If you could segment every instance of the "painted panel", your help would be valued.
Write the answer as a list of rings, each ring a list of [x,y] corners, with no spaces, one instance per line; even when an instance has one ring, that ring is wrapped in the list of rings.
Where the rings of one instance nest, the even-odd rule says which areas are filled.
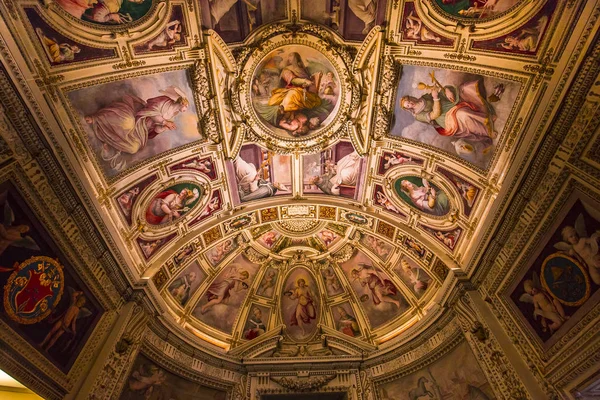
[[[455,17],[474,19],[488,19],[506,12],[524,0],[435,0],[435,3],[445,12]]]
[[[147,224],[156,226],[167,224],[174,222],[183,217],[197,205],[200,199],[204,194],[204,190],[201,186],[191,183],[186,182],[176,184],[168,187],[154,196],[146,208],[145,217]]]
[[[600,216],[598,203],[585,198],[574,200],[566,207],[549,230],[545,240],[536,253],[537,255],[510,295],[512,300],[533,332],[548,346],[552,345],[600,301],[600,255],[598,251],[600,232]]]
[[[360,243],[370,250],[374,254],[382,261],[387,261],[387,260],[393,252],[394,247],[385,241],[374,236],[370,234],[361,233]]]
[[[406,65],[402,68],[401,78],[397,90],[398,95],[395,107],[395,122],[391,130],[392,136],[397,136],[423,143],[454,154],[482,168],[487,168],[499,137],[502,133],[514,104],[520,85],[506,80],[479,75],[425,67]]]
[[[491,387],[466,341],[462,343],[440,359],[420,370],[411,374],[383,384],[378,388],[380,400],[394,400],[404,398],[410,398],[414,399],[425,398],[452,400],[472,399],[491,400],[496,399]],[[456,368],[457,360],[460,360],[460,368]]]
[[[279,274],[278,270],[272,267],[268,267],[261,281],[257,290],[257,294],[264,297],[271,298],[273,297]]]
[[[269,320],[271,315],[271,309],[262,305],[257,304],[253,303],[250,307],[250,312],[248,316],[244,327],[243,336],[244,339],[251,340],[265,333],[269,324]]]
[[[320,318],[321,313],[318,294],[318,288],[315,279],[310,271],[303,267],[297,267],[292,270],[288,276],[283,287],[283,292],[281,298],[281,308],[283,321],[287,328],[287,332],[292,339],[300,341],[307,340],[316,331]]]
[[[182,5],[174,5],[172,9],[169,21],[160,33],[154,37],[138,45],[134,46],[134,52],[137,54],[160,52],[171,50],[175,47],[185,45],[188,33],[185,24],[186,20],[184,14]]]
[[[350,303],[349,302],[345,302],[331,307],[331,310],[334,316],[334,320],[336,321],[336,327],[338,331],[343,333],[351,337],[357,337],[361,336],[360,327]]]
[[[438,216],[446,215],[451,210],[451,203],[446,192],[434,184],[429,182],[427,179],[416,176],[405,176],[395,180],[393,187],[395,193],[402,202],[427,214]]]
[[[194,316],[209,326],[226,333],[230,335],[234,324],[239,314],[241,306],[248,294],[248,289],[252,283],[256,275],[259,266],[251,262],[241,253],[219,274],[206,290],[193,312]]]
[[[108,176],[113,176],[124,169],[135,166],[147,159],[164,152],[201,139],[198,129],[198,117],[189,78],[186,70],[180,70],[149,75],[78,89],[67,94],[71,103],[79,115],[83,128],[87,135],[89,144],[103,172]]]
[[[373,262],[363,253],[359,250],[355,250],[354,255],[347,261],[340,265],[346,277],[360,302],[368,318],[372,328],[374,329],[397,317],[407,310],[408,304],[387,274],[379,268],[373,265]]]
[[[211,265],[214,267],[216,266],[229,255],[231,254],[239,247],[237,242],[236,237],[231,237],[217,244],[206,252],[205,256]]]
[[[201,385],[174,374],[161,367],[144,355],[140,353],[136,358],[119,399],[126,400],[167,399],[187,399],[226,400],[227,392],[223,391]]]
[[[454,40],[442,36],[436,33],[425,25],[417,14],[415,7],[413,2],[406,2],[404,7],[402,27],[402,39],[407,40],[414,41],[418,44],[425,44],[429,46],[451,46],[454,44]]]
[[[2,233],[0,243],[0,286],[3,290],[4,301],[0,303],[0,318],[15,335],[23,338],[54,365],[64,372],[68,372],[89,338],[103,311],[93,295],[80,279],[44,227],[36,217],[16,188],[7,182],[0,186],[0,205],[3,215],[3,221],[0,227]]]
[[[182,307],[186,306],[189,300],[205,279],[206,279],[207,275],[198,263],[197,261],[193,261],[188,267],[181,271],[173,281],[168,285],[168,290],[171,295]]]
[[[146,15],[152,6],[153,0],[105,0],[97,1],[65,0],[55,0],[54,2],[65,11],[80,20],[102,25],[117,25],[126,24],[138,20]]]
[[[418,298],[422,297],[432,283],[432,279],[427,272],[417,263],[409,257],[403,256],[393,270],[396,274],[412,291]]]
[[[344,290],[340,281],[332,267],[331,266],[326,268],[321,271],[321,275],[327,292],[328,296],[334,296],[340,294],[344,292]]]

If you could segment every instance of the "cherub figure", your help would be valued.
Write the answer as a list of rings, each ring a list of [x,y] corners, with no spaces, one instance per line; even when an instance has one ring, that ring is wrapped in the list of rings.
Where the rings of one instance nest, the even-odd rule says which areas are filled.
[[[325,282],[325,286],[331,294],[337,293],[340,288],[338,280],[331,268],[328,268],[323,271],[323,277]]]
[[[153,50],[154,47],[165,48],[172,45],[181,40],[182,26],[180,20],[175,20],[170,22],[169,22],[162,32],[158,36],[151,40],[147,42],[146,46],[148,50]]]
[[[393,204],[385,194],[381,192],[377,192],[376,196],[377,200],[378,205],[379,204],[387,210],[392,212],[399,213],[399,210]]]
[[[15,218],[13,211],[7,199],[7,193],[5,192],[0,195],[0,205],[3,201],[3,222],[0,226],[0,255],[9,247],[11,246],[33,250],[41,250],[33,238],[25,234],[30,230],[30,226],[22,224],[18,225],[13,225]]]
[[[72,45],[67,43],[59,43],[57,39],[48,37],[44,33],[40,28],[36,28],[36,33],[44,45],[44,49],[46,53],[51,60],[56,63],[61,63],[70,61],[74,61],[75,55],[81,52],[81,48],[76,45]]]
[[[133,372],[129,381],[129,390],[142,394],[143,391],[144,398],[152,398],[150,397],[154,391],[154,386],[160,386],[166,381],[167,377],[163,370],[154,365],[149,364],[145,364],[140,366],[138,370]]]
[[[413,268],[405,259],[401,259],[401,267],[404,273],[405,273],[409,280],[413,285],[413,289],[416,294],[419,295],[423,294],[427,289],[429,284],[428,281],[420,277],[421,273],[421,268]]]
[[[600,258],[599,249],[600,231],[597,231],[588,237],[583,214],[579,214],[575,222],[575,226],[565,226],[561,232],[564,242],[559,242],[554,245],[555,248],[568,254],[576,258],[587,266],[592,281],[596,284],[600,284]]]
[[[524,281],[524,292],[519,299],[522,302],[533,304],[534,308],[533,316],[535,321],[540,316],[543,333],[549,328],[552,333],[560,328],[569,317],[565,315],[564,309],[559,301],[547,293],[542,287],[537,273],[533,271],[532,279]]]
[[[408,163],[412,161],[412,157],[404,157],[399,153],[394,153],[396,154],[388,155],[386,154],[383,159],[387,161],[384,165],[384,169],[386,170],[394,166],[403,164]]]
[[[187,168],[196,169],[208,175],[212,172],[212,165],[210,161],[208,160],[201,161],[197,160],[193,160],[191,161],[183,164],[182,167]]]
[[[218,209],[220,205],[220,200],[218,194],[211,198],[211,199],[202,211],[198,218],[203,218],[211,215],[214,211]]]
[[[266,275],[258,290],[258,294],[267,296],[271,296],[273,292],[276,280],[276,271],[272,270],[271,269]]]
[[[407,17],[405,22],[405,26],[406,36],[409,38],[419,40],[425,42],[432,41],[436,42],[440,42],[441,38],[426,27],[418,17],[414,15],[412,11]]]
[[[72,337],[65,348],[68,348],[77,332],[77,328],[76,324],[78,319],[87,317],[91,315],[91,311],[83,307],[86,303],[86,299],[82,291],[77,291],[70,287],[69,286],[70,295],[70,305],[67,309],[56,321],[53,326],[44,339],[39,345],[47,351],[48,351],[53,347],[56,342],[64,333],[68,333],[72,335]]]
[[[208,302],[201,307],[201,314],[204,314],[210,310],[213,306],[226,302],[231,296],[232,292],[235,293],[248,289],[249,285],[248,283],[249,275],[248,271],[241,269],[239,265],[233,263],[222,278],[212,283],[207,290],[206,295]]]
[[[126,216],[130,216],[134,200],[139,194],[140,188],[136,186],[118,197],[118,201],[123,211]]]

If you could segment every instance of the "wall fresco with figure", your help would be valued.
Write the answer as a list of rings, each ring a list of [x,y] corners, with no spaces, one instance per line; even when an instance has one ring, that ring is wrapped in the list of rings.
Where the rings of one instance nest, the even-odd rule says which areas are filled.
[[[0,187],[0,207],[2,211],[3,219],[0,229],[1,233],[0,248],[0,288],[2,288],[4,301],[0,303],[0,318],[15,335],[25,340],[37,351],[47,358],[49,362],[64,372],[68,372],[86,343],[103,312],[95,297],[83,283],[47,231],[15,187],[9,183],[2,183]]]

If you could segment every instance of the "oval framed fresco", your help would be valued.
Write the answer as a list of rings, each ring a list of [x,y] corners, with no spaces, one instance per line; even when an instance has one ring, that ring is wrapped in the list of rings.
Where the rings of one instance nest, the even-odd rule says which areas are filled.
[[[74,19],[86,25],[98,28],[113,30],[122,30],[124,25],[130,26],[142,23],[152,12],[156,7],[157,0],[112,0],[92,1],[70,0],[54,0],[59,9],[70,19]]]
[[[316,134],[330,124],[339,108],[340,90],[340,80],[336,69],[325,55],[312,47],[301,45],[284,45],[266,54],[255,70],[252,78],[251,95],[253,110],[259,118],[273,133],[283,138],[300,138]]]
[[[190,182],[182,182],[168,187],[153,196],[146,207],[145,212],[145,220],[151,226],[161,226],[175,222],[186,215],[197,205],[204,194],[204,190],[201,185]]]
[[[319,303],[318,288],[316,280],[311,272],[304,267],[297,267],[292,269],[286,278],[282,289],[281,304],[281,316],[283,321],[287,328],[287,333],[291,339],[300,342],[308,341],[316,332],[321,315],[321,308]]]
[[[409,206],[422,212],[434,216],[439,217],[447,215],[451,209],[451,204],[449,196],[445,191],[426,179],[415,175],[409,175],[396,178],[392,186],[394,193],[401,201]]]
[[[431,3],[444,14],[454,19],[459,19],[468,21],[471,23],[488,21],[499,18],[508,14],[524,3],[524,0],[431,0]]]

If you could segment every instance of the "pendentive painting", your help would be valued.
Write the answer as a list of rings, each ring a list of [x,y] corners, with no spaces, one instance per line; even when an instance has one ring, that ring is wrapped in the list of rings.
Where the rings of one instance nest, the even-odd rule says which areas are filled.
[[[496,398],[491,387],[466,341],[457,346],[457,347],[437,361],[418,371],[381,385],[378,389],[381,400],[394,400],[408,398],[406,394],[414,394],[413,398],[455,400],[473,399],[484,400],[492,400]],[[457,360],[461,360],[461,368],[456,368]]]
[[[222,400],[226,400],[227,396],[226,391],[210,388],[176,375],[161,367],[140,352],[136,358],[119,399],[122,400],[136,400],[159,399],[179,400],[188,399]]]
[[[451,15],[457,17],[473,19],[488,19],[508,11],[524,0],[435,0],[435,2],[442,10]]]
[[[258,265],[251,262],[241,253],[219,273],[203,294],[193,313],[194,316],[209,326],[226,333],[231,333],[232,329],[240,310],[240,308],[248,294],[248,290],[254,279],[258,270]]]
[[[542,246],[529,268],[512,291],[510,297],[528,324],[546,346],[551,346],[572,327],[580,321],[583,316],[597,305],[600,298],[600,257],[599,249],[600,239],[600,205],[585,196],[569,202],[543,239]]]
[[[354,255],[347,261],[340,265],[345,275],[361,304],[369,320],[371,327],[374,329],[394,319],[405,311],[408,305],[398,289],[386,272],[375,266],[370,258],[359,250],[355,250]]]
[[[0,308],[0,318],[13,331],[12,335],[20,336],[53,364],[64,372],[68,372],[79,355],[102,314],[102,309],[90,291],[81,281],[65,257],[14,186],[6,183],[0,186],[0,207],[4,218],[0,227],[2,232],[0,244],[0,285],[3,297]]]
[[[175,301],[183,307],[185,307],[192,296],[206,278],[207,274],[201,267],[197,261],[193,261],[188,267],[181,271],[173,281],[169,284],[168,289],[169,292]]]
[[[303,194],[324,194],[343,197],[357,200],[358,192],[357,188],[362,184],[361,173],[363,166],[363,161],[359,154],[355,151],[351,143],[347,142],[340,142],[330,148],[319,153],[302,156],[303,162]]]
[[[328,26],[334,30],[339,32],[346,40],[357,41],[362,41],[373,27],[377,25],[384,25],[387,0],[335,0],[331,1],[311,0],[301,0],[301,15],[303,19],[307,19]]]
[[[419,66],[405,65],[398,85],[394,116],[394,122],[391,132],[392,136],[397,136],[423,143],[457,155],[481,168],[487,168],[499,138],[505,128],[521,84],[498,78]]]
[[[252,102],[255,112],[271,131],[284,138],[297,138],[307,136],[323,127],[327,126],[333,119],[339,102],[340,84],[336,69],[324,55],[311,47],[299,45],[288,45],[277,49],[268,54],[257,68],[252,79]]]
[[[291,157],[288,155],[279,155],[253,144],[243,145],[238,155],[232,162],[228,162],[227,166],[231,173],[229,182],[235,195],[236,193],[240,202],[246,202],[271,197],[277,195],[291,195],[292,176],[291,171]]]
[[[80,20],[104,25],[120,25],[130,23],[138,20],[146,15],[152,6],[153,0],[104,0],[92,1],[70,0],[54,0],[55,3],[65,11]]]
[[[287,328],[287,332],[291,338],[300,341],[309,339],[317,328],[320,318],[319,290],[316,281],[311,272],[302,267],[297,267],[288,275],[283,287],[283,292],[281,298],[281,308],[283,321]]]
[[[81,125],[87,134],[89,144],[103,172],[109,177],[161,153],[201,139],[198,129],[198,118],[188,75],[185,69],[139,77],[88,87],[70,92],[68,96],[81,121]]]
[[[198,0],[201,10],[202,27],[214,29],[222,38],[226,42],[238,42],[242,41],[253,31],[262,25],[286,18],[286,0]]]

